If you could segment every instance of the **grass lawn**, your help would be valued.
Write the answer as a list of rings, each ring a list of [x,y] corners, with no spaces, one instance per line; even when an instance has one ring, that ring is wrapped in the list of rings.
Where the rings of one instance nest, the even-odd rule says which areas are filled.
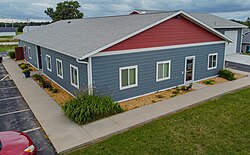
[[[230,94],[226,95],[193,108],[168,116],[131,130],[119,135],[114,136],[106,140],[74,152],[69,153],[68,155],[93,155],[98,154],[103,155],[108,154],[106,155],[139,154],[147,155],[156,154],[208,154],[250,154],[250,88],[249,88]]]
[[[17,47],[17,45],[0,45],[0,52],[9,51],[15,51],[15,47]]]

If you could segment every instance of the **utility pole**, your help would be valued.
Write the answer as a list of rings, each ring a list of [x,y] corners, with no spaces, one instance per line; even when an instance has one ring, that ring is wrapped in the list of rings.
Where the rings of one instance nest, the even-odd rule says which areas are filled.
[[[28,17],[27,19],[27,32],[29,32],[29,23],[30,19]]]

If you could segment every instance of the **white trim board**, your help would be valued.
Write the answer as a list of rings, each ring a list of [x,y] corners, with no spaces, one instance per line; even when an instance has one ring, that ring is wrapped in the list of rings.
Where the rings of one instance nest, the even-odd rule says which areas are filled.
[[[177,45],[165,46],[157,47],[147,48],[143,48],[127,50],[112,51],[108,52],[100,52],[92,56],[93,57],[105,56],[121,54],[126,54],[138,52],[145,52],[150,51],[163,50],[172,49],[181,48],[192,47],[199,46],[210,45],[226,43],[225,41],[216,41],[214,42],[207,42],[201,43],[187,44]]]

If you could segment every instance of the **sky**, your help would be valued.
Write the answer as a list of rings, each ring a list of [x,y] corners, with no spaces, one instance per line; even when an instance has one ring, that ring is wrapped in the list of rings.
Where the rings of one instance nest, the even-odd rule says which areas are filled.
[[[245,21],[250,15],[250,0],[78,0],[82,7],[80,9],[85,15],[85,17],[94,17],[126,14],[135,9],[169,10],[181,10],[195,12],[206,12],[213,13],[219,16],[229,19],[233,19]],[[51,19],[44,13],[45,8],[51,7],[55,8],[56,4],[63,0],[0,0],[0,20],[11,21],[11,19],[22,21],[28,18],[32,21],[47,21]]]

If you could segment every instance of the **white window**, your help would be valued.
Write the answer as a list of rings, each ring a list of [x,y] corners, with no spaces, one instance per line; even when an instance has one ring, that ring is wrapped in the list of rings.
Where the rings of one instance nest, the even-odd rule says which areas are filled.
[[[32,48],[28,47],[28,56],[31,60],[32,58],[32,54],[31,49]]]
[[[170,79],[170,74],[171,64],[171,60],[167,60],[169,61],[165,61],[157,62],[156,69],[156,81],[160,81]]]
[[[47,71],[48,69],[51,73],[52,70],[51,61],[51,56],[46,54],[46,61]]]
[[[26,52],[26,45],[23,46],[24,52],[25,54]]]
[[[136,65],[134,66],[132,66],[119,68],[119,78],[120,86],[120,90],[134,87],[138,86],[138,66]]]
[[[57,72],[57,76],[63,79],[63,67],[62,60],[58,59],[56,59],[56,64]]]
[[[70,66],[70,70],[71,84],[72,85],[77,88],[79,89],[79,80],[78,67],[71,65]]]
[[[208,57],[208,70],[217,68],[217,60],[218,54],[216,53],[212,53],[214,54],[209,54]]]

